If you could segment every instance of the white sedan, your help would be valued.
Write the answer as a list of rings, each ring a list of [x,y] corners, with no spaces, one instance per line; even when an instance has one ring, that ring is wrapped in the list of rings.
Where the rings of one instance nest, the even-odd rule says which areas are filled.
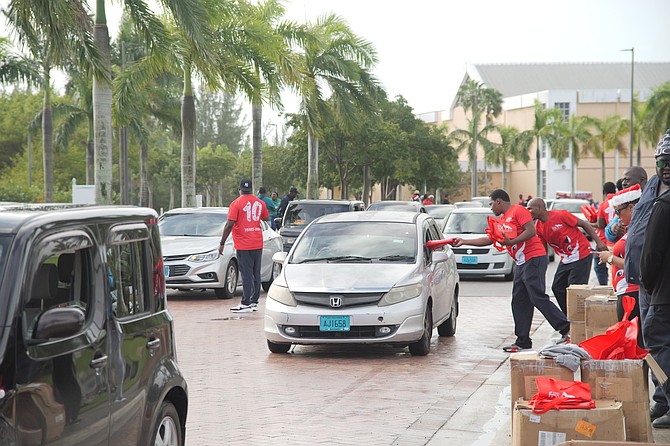
[[[223,255],[218,254],[219,243],[228,214],[228,207],[200,207],[198,208],[181,208],[170,210],[161,216],[158,224],[160,232],[167,288],[183,290],[196,289],[213,289],[218,298],[232,298],[240,281],[238,263],[231,236],[227,239]],[[264,242],[261,272],[263,290],[268,290],[280,267],[272,262],[272,255],[282,251],[282,240],[280,235],[270,228],[267,222],[261,221]]]
[[[331,214],[316,219],[302,232],[289,253],[277,253],[273,259],[284,266],[267,293],[264,328],[269,350],[274,353],[287,353],[292,344],[353,343],[388,343],[408,346],[411,355],[427,355],[430,350],[432,333],[435,327],[440,336],[454,336],[456,329],[459,281],[453,251],[443,244],[442,234],[434,219],[425,213],[368,211]]]

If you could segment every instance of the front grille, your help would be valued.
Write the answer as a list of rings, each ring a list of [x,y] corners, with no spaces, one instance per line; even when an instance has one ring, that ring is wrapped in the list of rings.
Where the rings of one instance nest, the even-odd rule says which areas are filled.
[[[185,260],[185,259],[189,257],[189,255],[187,254],[181,254],[183,255],[165,256],[163,258],[164,262],[177,261]]]
[[[499,262],[501,263],[495,263],[493,268],[495,269],[499,269],[503,268],[505,264],[504,262]]]
[[[302,304],[331,308],[330,301],[331,297],[341,297],[341,304],[339,308],[346,307],[352,307],[364,305],[376,304],[382,297],[384,293],[349,293],[345,294],[337,293],[302,293],[298,292],[293,294],[297,301]]]
[[[455,254],[466,255],[483,255],[488,254],[490,249],[488,248],[452,248],[452,250]]]
[[[190,270],[190,266],[182,264],[178,265],[171,265],[169,266],[170,272],[169,276],[172,277],[182,276],[187,275]]]
[[[397,326],[390,326],[391,330],[390,334],[377,335],[377,326],[351,326],[349,331],[320,331],[319,326],[297,326],[298,334],[296,337],[301,338],[337,339],[360,339],[367,338],[386,337],[394,334],[397,329]]]
[[[472,264],[467,264],[457,263],[457,269],[466,270],[484,270],[488,269],[489,265],[488,263]]]

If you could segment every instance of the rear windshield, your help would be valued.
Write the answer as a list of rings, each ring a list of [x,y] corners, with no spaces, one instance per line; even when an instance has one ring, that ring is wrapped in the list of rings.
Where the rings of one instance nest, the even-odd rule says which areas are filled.
[[[161,236],[191,236],[212,237],[221,236],[224,227],[227,220],[227,213],[211,213],[199,212],[197,213],[185,213],[165,214],[161,216],[158,226]]]
[[[298,227],[305,226],[318,217],[329,214],[344,212],[348,212],[351,207],[347,204],[324,204],[315,203],[311,204],[299,204],[288,207],[283,224],[284,227]]]
[[[551,208],[553,210],[565,210],[572,213],[581,213],[581,205],[588,205],[588,202],[567,202],[556,200],[553,204]]]
[[[484,234],[488,223],[487,217],[494,214],[490,213],[452,213],[449,217],[443,231],[446,234]]]
[[[7,258],[10,244],[13,236],[5,235],[0,235],[0,287],[2,287],[3,280],[5,267],[7,262]]]

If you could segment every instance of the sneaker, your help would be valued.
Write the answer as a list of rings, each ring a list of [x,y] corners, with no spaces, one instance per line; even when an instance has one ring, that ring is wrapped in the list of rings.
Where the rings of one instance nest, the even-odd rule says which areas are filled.
[[[565,333],[567,334],[563,334],[556,342],[556,345],[565,344],[571,343],[570,342],[570,335],[569,333]]]
[[[668,406],[656,402],[651,406],[650,411],[650,417],[651,421],[653,421],[661,417],[667,413],[670,409]]]
[[[527,351],[532,349],[532,347],[521,347],[516,344],[513,344],[503,347],[503,352],[514,353],[523,351]]]
[[[254,311],[258,311],[258,305],[257,303],[254,303],[250,304],[250,306],[253,312]]]
[[[250,312],[254,311],[251,305],[247,305],[241,304],[237,306],[230,309],[230,311],[235,312],[241,313],[244,312]]]
[[[660,417],[655,419],[652,423],[653,428],[664,429],[669,429],[670,427],[670,412],[669,412]]]

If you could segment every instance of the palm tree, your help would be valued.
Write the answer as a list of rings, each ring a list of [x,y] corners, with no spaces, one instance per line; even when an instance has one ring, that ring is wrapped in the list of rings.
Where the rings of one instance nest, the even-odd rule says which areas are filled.
[[[466,113],[470,111],[472,117],[470,121],[470,133],[472,136],[471,145],[469,148],[469,157],[472,176],[472,187],[471,192],[472,196],[478,196],[477,171],[477,151],[479,130],[479,120],[482,113],[485,113],[486,127],[491,125],[494,117],[496,117],[502,112],[502,94],[498,91],[494,89],[484,87],[482,83],[470,79],[459,87],[457,94],[457,103],[464,108]]]
[[[486,153],[495,147],[492,142],[488,138],[489,133],[498,130],[494,124],[490,123],[485,125],[482,129],[476,130],[477,120],[474,118],[470,120],[468,120],[468,129],[457,129],[451,132],[448,137],[455,142],[457,151],[462,152],[467,150],[469,163],[472,175],[476,177],[477,173],[476,167],[477,159],[477,153],[473,148],[477,144],[481,144]],[[473,197],[477,195],[478,191],[477,186],[477,179],[472,181],[473,188],[471,191]]]
[[[519,136],[524,144],[528,144],[528,140],[535,142],[536,176],[536,196],[542,196],[544,191],[542,190],[541,171],[541,166],[540,162],[541,158],[541,142],[546,143],[551,150],[556,150],[561,143],[558,133],[558,126],[563,116],[562,112],[556,108],[545,109],[544,105],[536,100],[534,107],[534,119],[533,128],[522,132]]]
[[[626,149],[621,142],[621,137],[629,133],[629,120],[623,118],[619,115],[611,115],[602,120],[594,118],[589,118],[589,122],[595,130],[592,135],[588,143],[590,151],[595,155],[601,157],[601,183],[604,184],[606,180],[605,175],[605,153],[611,150],[615,149],[621,153]]]
[[[501,143],[492,143],[486,140],[484,144],[490,146],[486,152],[486,161],[494,165],[501,166],[502,174],[502,188],[507,191],[507,168],[509,162],[521,162],[527,165],[530,159],[529,154],[529,150],[532,144],[532,139],[527,139],[519,138],[520,133],[516,128],[508,126],[498,126],[497,130],[500,135]]]
[[[660,137],[668,129],[670,129],[670,82],[667,82],[654,89],[652,96],[646,102],[644,117],[647,139],[654,145]]]
[[[301,113],[305,119],[308,132],[308,169],[306,194],[308,198],[318,198],[319,181],[318,176],[318,140],[321,135],[320,123],[325,119],[334,119],[344,126],[354,125],[357,108],[366,111],[374,111],[376,98],[379,94],[380,89],[376,81],[368,71],[377,62],[377,56],[372,44],[355,35],[343,19],[332,14],[319,17],[316,24],[307,25],[309,37],[303,42],[301,58],[305,72],[299,90]],[[334,113],[330,113],[325,96],[327,90],[330,90]]]
[[[560,162],[564,160],[569,156],[571,159],[571,196],[574,197],[576,188],[576,169],[581,155],[585,155],[589,153],[588,141],[593,137],[589,131],[590,124],[589,119],[584,116],[571,115],[569,120],[562,120],[560,123],[559,132],[564,143],[558,146],[562,149],[568,149],[551,155]]]

